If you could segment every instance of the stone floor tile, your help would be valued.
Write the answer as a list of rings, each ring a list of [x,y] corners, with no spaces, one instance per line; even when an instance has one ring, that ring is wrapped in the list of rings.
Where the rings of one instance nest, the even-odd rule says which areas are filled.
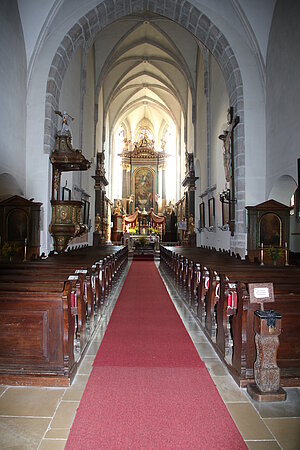
[[[249,450],[280,450],[281,448],[275,440],[273,441],[246,441],[246,445],[248,446]]]
[[[46,439],[67,439],[70,431],[68,428],[64,429],[60,428],[50,428],[46,433],[44,437]]]
[[[195,347],[200,357],[201,358],[205,358],[209,357],[211,358],[215,358],[216,354],[213,349],[209,343],[194,343]]]
[[[208,358],[204,361],[207,368],[211,376],[217,377],[220,376],[220,377],[228,375],[228,372],[226,368],[219,359],[220,358],[214,357],[216,358]]]
[[[64,450],[67,440],[63,440],[47,439],[43,439],[40,445],[38,450]]]
[[[1,450],[24,449],[29,449],[36,450],[42,438],[49,425],[50,419],[42,418],[9,417],[0,417],[0,446]]]
[[[249,402],[245,392],[241,390],[229,374],[225,376],[218,376],[220,377],[211,376],[224,402]]]
[[[84,391],[89,378],[89,375],[83,375],[77,374],[73,382],[71,387],[67,389],[63,397],[64,402],[65,401],[80,401]]]
[[[282,419],[265,419],[266,424],[273,434],[281,446],[285,450],[300,450],[300,418],[284,418]]]
[[[78,374],[83,375],[90,375],[90,374],[92,370],[93,364],[95,357],[86,355],[81,364],[78,371]]]
[[[296,417],[300,417],[300,388],[285,388],[287,395],[287,400],[280,402],[258,402],[249,397],[250,400],[259,413],[263,418],[275,418]]]
[[[71,427],[72,424],[75,417],[75,415],[79,405],[79,401],[62,401],[59,406],[55,414],[51,423],[51,429],[56,428],[62,428],[66,429]]]
[[[254,408],[250,403],[226,403],[227,408],[229,411],[242,436],[246,440],[270,440],[274,439],[274,438]]]
[[[48,388],[26,387],[9,387],[5,392],[0,399],[0,415],[11,416],[20,416],[43,417],[52,417],[56,409],[59,402],[64,394],[65,390],[64,388]]]
[[[90,344],[88,349],[86,355],[91,356],[95,356],[97,353],[99,349],[100,343],[99,341],[93,340],[94,341]]]
[[[7,386],[0,386],[0,398],[6,390],[7,388]]]

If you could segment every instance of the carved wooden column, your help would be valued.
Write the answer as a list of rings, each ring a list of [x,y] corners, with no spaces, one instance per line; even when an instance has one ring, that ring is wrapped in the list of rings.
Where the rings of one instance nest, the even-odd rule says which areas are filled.
[[[266,311],[257,310],[254,317],[255,343],[256,343],[257,357],[254,366],[255,384],[248,384],[247,389],[248,393],[254,400],[266,402],[278,401],[282,401],[286,399],[286,392],[280,386],[280,370],[277,364],[277,352],[279,345],[279,336],[281,332],[281,315],[272,310]]]
[[[193,154],[186,152],[186,170],[185,177],[182,184],[186,189],[185,196],[186,199],[185,206],[186,207],[185,216],[188,222],[188,241],[190,246],[196,246],[195,221],[195,195],[196,187],[195,185],[196,181],[199,177],[195,177],[194,165],[194,161]]]
[[[93,239],[93,245],[96,246],[103,245],[106,241],[106,234],[105,213],[105,201],[106,187],[109,183],[105,175],[105,169],[104,164],[105,156],[104,152],[102,152],[97,154],[97,166],[95,174],[93,177],[95,181],[95,223]]]

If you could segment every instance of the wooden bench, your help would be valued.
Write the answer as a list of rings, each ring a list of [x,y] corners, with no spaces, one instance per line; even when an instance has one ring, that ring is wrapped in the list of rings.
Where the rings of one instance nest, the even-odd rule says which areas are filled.
[[[275,303],[266,304],[267,309],[274,309],[282,314],[282,329],[278,354],[278,364],[281,369],[281,378],[284,385],[300,385],[300,269],[294,267],[277,268],[255,265],[233,257],[226,253],[197,248],[174,248],[161,246],[161,261],[166,266],[182,296],[201,324],[207,336],[220,356],[227,365],[237,382],[242,386],[253,380],[253,366],[256,356],[253,325],[254,311],[260,307],[256,304],[250,304],[248,288],[249,283],[270,282],[274,285]]]
[[[114,281],[118,276],[127,261],[127,247],[111,247],[101,249],[87,248],[73,251],[69,253],[54,256],[42,261],[11,264],[4,263],[0,264],[0,382],[7,384],[25,384],[55,386],[69,386],[75,374],[79,363],[96,328],[97,323],[104,307],[108,292],[112,289]]]

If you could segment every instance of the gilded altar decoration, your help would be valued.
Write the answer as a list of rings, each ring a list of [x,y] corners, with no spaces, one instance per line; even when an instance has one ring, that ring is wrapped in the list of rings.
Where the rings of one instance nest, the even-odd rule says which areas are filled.
[[[162,212],[166,204],[166,187],[165,172],[167,155],[165,149],[165,141],[162,140],[160,149],[156,149],[153,134],[147,127],[140,127],[136,134],[136,140],[132,144],[125,136],[123,152],[120,155],[122,159],[123,178],[122,189],[122,202],[126,207],[126,214],[133,214],[135,206],[142,212],[144,208],[148,213],[152,207],[158,212]],[[160,195],[160,201],[155,201],[157,195]],[[128,202],[128,198],[134,198],[134,202]]]
[[[134,185],[135,193],[135,206],[141,210],[146,209],[148,212],[153,206],[153,191],[154,187],[153,172],[148,168],[141,168],[136,171],[135,176],[135,187]]]

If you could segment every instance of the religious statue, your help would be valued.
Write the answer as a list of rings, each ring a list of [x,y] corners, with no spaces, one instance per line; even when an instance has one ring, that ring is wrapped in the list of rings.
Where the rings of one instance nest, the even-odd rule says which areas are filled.
[[[97,213],[95,219],[95,233],[99,233],[99,235],[101,231],[100,222],[100,217],[99,213]]]
[[[167,142],[163,139],[161,139],[161,148],[164,152],[165,151],[166,143]]]
[[[105,177],[105,172],[106,174],[105,167],[104,163],[105,161],[105,154],[104,149],[102,152],[98,152],[97,155],[97,173],[101,176]]]
[[[225,179],[228,184],[231,180],[231,144],[230,139],[231,135],[226,129],[223,134],[218,137],[223,141],[223,160],[225,175]]]
[[[194,219],[192,215],[189,217],[188,224],[188,234],[195,234],[195,228]]]
[[[239,122],[239,116],[233,116],[233,107],[230,107],[227,112],[227,118],[228,128],[222,132],[224,134],[219,135],[219,139],[223,141],[223,160],[225,175],[225,179],[228,184],[231,180],[232,176],[232,153],[231,142],[233,134],[234,129]]]
[[[70,136],[71,138],[71,132],[69,126],[69,121],[72,120],[73,122],[74,118],[72,116],[65,111],[62,113],[61,111],[55,110],[55,113],[61,117],[62,119],[61,128],[59,132],[60,135],[65,136]]]
[[[113,213],[113,215],[120,215],[122,212],[122,203],[120,199],[117,199],[115,205]]]
[[[190,174],[191,175],[195,174],[194,173],[194,157],[193,153],[190,153],[186,151],[185,156],[186,160],[185,161],[186,171],[186,175]]]

